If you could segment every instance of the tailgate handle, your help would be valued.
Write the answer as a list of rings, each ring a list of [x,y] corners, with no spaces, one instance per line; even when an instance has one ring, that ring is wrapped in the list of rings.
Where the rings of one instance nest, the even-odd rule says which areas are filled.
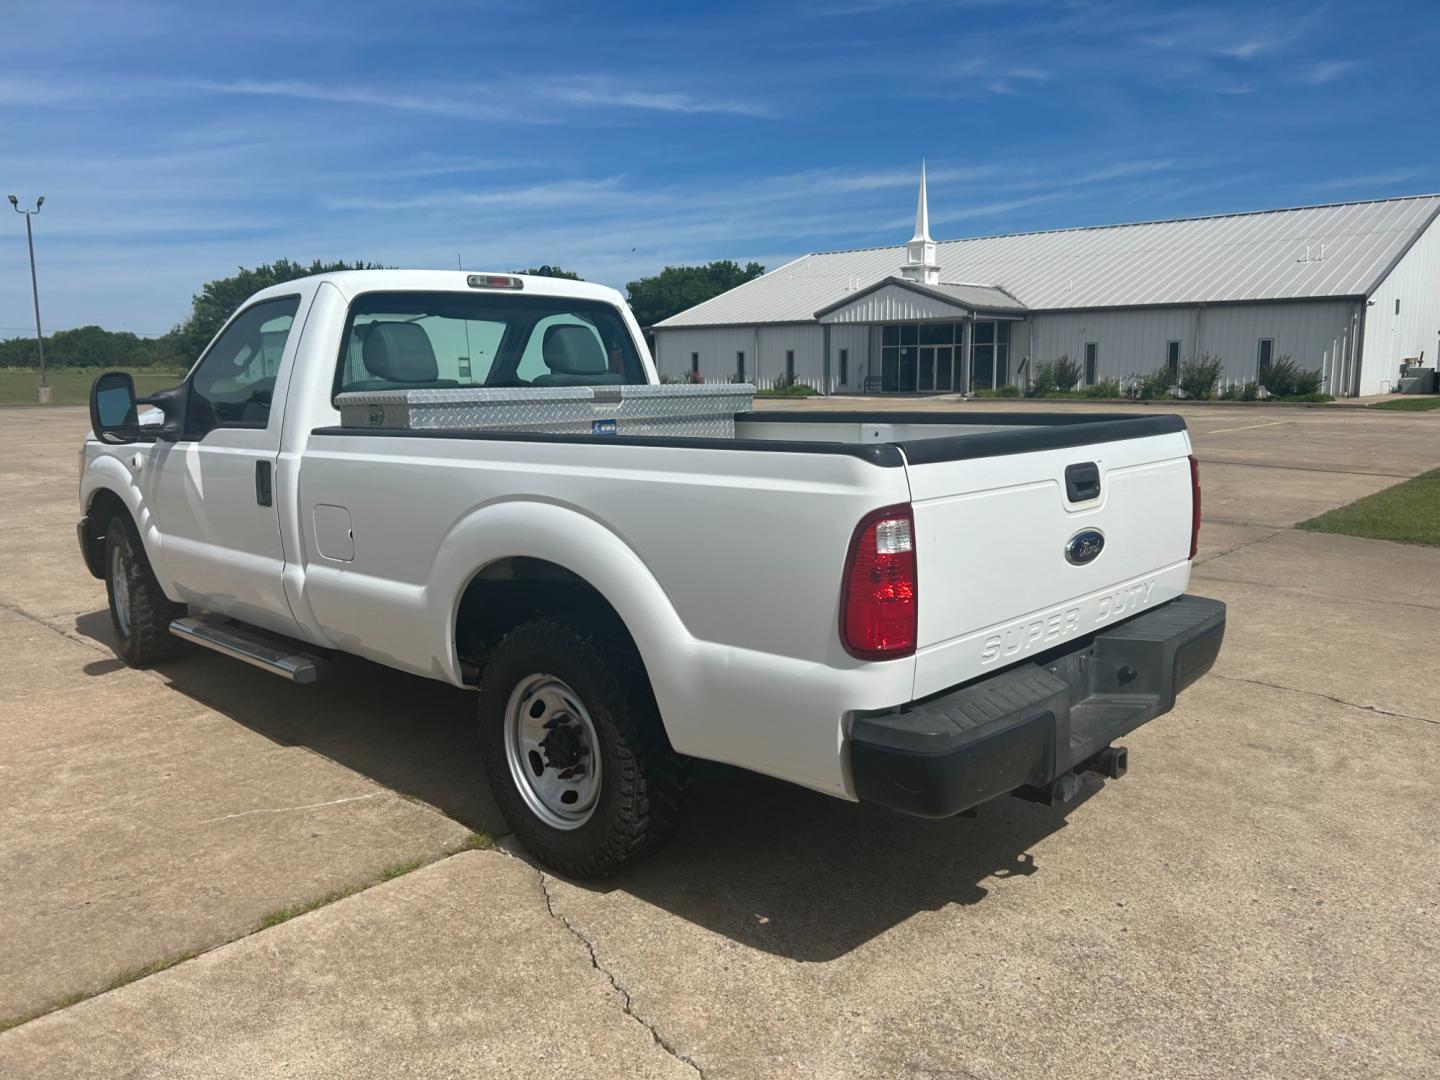
[[[1081,502],[1098,498],[1101,490],[1100,473],[1095,462],[1085,462],[1067,466],[1065,476],[1067,499],[1071,502]]]

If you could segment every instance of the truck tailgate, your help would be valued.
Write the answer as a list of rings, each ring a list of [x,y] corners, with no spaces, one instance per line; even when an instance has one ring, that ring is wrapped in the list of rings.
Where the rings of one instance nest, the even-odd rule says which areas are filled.
[[[1005,667],[1183,594],[1188,581],[1192,507],[1189,440],[1183,431],[1075,446],[952,460],[907,462],[916,532],[919,621],[914,696],[920,698]],[[1099,496],[1084,488],[1067,490],[1067,468],[1079,467],[1071,476],[1082,481],[1091,463],[1099,479]],[[1067,546],[1079,533],[1098,532],[1100,553],[1085,561],[1097,542],[1067,558]]]

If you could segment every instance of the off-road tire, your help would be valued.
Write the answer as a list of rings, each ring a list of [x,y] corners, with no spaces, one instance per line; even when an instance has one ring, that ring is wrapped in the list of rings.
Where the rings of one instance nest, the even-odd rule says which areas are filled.
[[[492,790],[510,828],[538,861],[564,875],[577,879],[599,877],[660,847],[675,829],[683,810],[690,772],[690,760],[670,748],[651,688],[633,644],[621,630],[581,616],[563,621],[546,617],[519,625],[503,637],[489,653],[481,676],[478,710],[480,743]],[[556,829],[533,813],[520,793],[507,761],[504,730],[510,695],[519,682],[540,672],[562,680],[580,697],[595,727],[603,769],[601,790],[593,814],[584,824],[572,830]]]
[[[112,624],[117,640],[116,652],[129,666],[142,667],[174,655],[178,650],[178,641],[168,630],[170,622],[186,613],[186,606],[169,601],[154,575],[137,531],[128,515],[116,514],[106,527],[104,551],[105,580]],[[117,608],[116,582],[117,558],[120,572],[124,574],[128,585],[127,618],[122,619]]]

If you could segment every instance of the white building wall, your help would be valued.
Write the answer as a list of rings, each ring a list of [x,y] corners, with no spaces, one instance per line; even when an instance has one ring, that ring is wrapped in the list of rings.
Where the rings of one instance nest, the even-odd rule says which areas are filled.
[[[1432,222],[1371,295],[1365,318],[1360,383],[1360,394],[1388,393],[1396,385],[1401,361],[1410,358],[1422,360],[1427,367],[1434,366],[1440,351],[1440,223]]]
[[[831,358],[832,392],[863,391],[865,377],[870,367],[871,331],[870,326],[842,325],[830,326],[831,342]],[[848,350],[848,379],[845,383],[840,382],[839,354],[841,349]]]
[[[660,330],[654,331],[657,369],[661,375],[681,379],[691,370],[692,354],[698,353],[700,375],[708,382],[728,382],[737,371],[737,351],[746,353],[746,378],[753,378],[756,336],[754,326]]]
[[[1346,301],[1325,301],[1049,313],[1031,315],[1028,352],[1034,364],[1053,361],[1064,355],[1082,364],[1087,341],[1097,344],[1098,378],[1118,378],[1151,372],[1166,364],[1168,341],[1179,341],[1181,360],[1208,354],[1225,362],[1225,381],[1246,381],[1256,378],[1260,338],[1274,339],[1273,357],[1288,355],[1303,367],[1329,372],[1330,356],[1343,341],[1355,305]],[[1017,348],[1014,355],[1023,357],[1027,351]]]
[[[1260,338],[1274,339],[1273,355],[1276,360],[1287,355],[1301,368],[1320,371],[1327,376],[1324,391],[1335,394],[1340,366],[1333,364],[1333,353],[1347,353],[1349,327],[1356,308],[1354,301],[1328,301],[1318,302],[1242,304],[1201,309],[1200,351],[1226,361],[1225,380],[1242,381],[1257,379]]]
[[[757,364],[749,379],[761,388],[766,388],[785,371],[785,350],[794,350],[794,371],[796,379],[818,389],[823,386],[823,331],[819,325],[781,324],[757,327]]]
[[[1086,342],[1097,344],[1098,379],[1117,378],[1154,371],[1165,363],[1167,341],[1181,340],[1181,357],[1190,356],[1195,346],[1195,309],[1166,308],[1122,311],[1066,312],[1031,316],[1028,354],[1031,358],[1031,371],[1038,364],[1052,362],[1064,356],[1083,366]],[[1023,358],[1028,352],[1016,348],[1016,356]]]

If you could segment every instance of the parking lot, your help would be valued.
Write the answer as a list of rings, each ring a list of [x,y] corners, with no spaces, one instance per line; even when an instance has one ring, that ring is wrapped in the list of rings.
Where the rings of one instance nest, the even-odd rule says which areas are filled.
[[[1229,604],[1229,632],[1217,666],[1166,715],[1129,736],[1130,775],[1103,785],[1092,778],[1068,813],[1005,798],[964,819],[917,821],[716,766],[701,769],[683,831],[661,855],[601,883],[574,884],[540,872],[509,848],[483,783],[467,693],[342,657],[333,680],[303,688],[198,649],[149,672],[128,670],[112,657],[103,585],[86,574],[74,542],[76,453],[88,420],[82,409],[0,409],[0,1027],[0,1076],[695,1076],[1437,1076],[1440,1066],[1440,550],[1293,530],[1294,523],[1440,465],[1440,413],[1384,415],[1358,408],[1191,407],[1185,411],[1203,471],[1205,522],[1192,590]],[[807,408],[858,408],[856,400],[805,404]]]

